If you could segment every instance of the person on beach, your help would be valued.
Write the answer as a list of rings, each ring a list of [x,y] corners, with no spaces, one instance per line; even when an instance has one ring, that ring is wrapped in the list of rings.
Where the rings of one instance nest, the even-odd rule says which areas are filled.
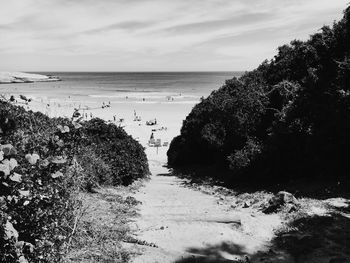
[[[152,146],[155,142],[154,135],[152,131],[149,141],[148,142],[149,147],[150,146]]]

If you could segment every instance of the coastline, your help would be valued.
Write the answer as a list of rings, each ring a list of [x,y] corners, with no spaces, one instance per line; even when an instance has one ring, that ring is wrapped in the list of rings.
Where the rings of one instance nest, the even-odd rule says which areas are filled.
[[[61,81],[60,77],[49,75],[45,75],[28,73],[18,72],[0,72],[0,84],[9,84],[24,83],[45,82],[52,82]]]
[[[16,101],[15,105],[23,106],[27,110],[38,111],[50,117],[64,117],[71,118],[74,110],[80,108],[80,112],[86,121],[96,117],[103,119],[108,123],[113,123],[124,128],[127,133],[140,142],[145,149],[147,156],[150,161],[154,161],[162,165],[166,165],[167,159],[166,153],[170,143],[173,138],[180,134],[180,129],[183,121],[192,108],[198,101],[193,98],[189,101],[178,99],[171,101],[166,100],[164,94],[160,93],[160,97],[164,97],[164,101],[158,98],[149,98],[145,101],[133,99],[114,99],[112,97],[109,105],[108,98],[104,97],[100,98],[89,98],[89,101],[74,97],[62,97],[57,96],[54,100],[52,93],[49,99],[46,93],[41,96],[37,94],[30,95],[30,89],[25,94],[31,101],[27,102],[20,99],[18,91],[8,91],[4,94],[6,99],[10,99],[13,94]],[[161,147],[153,147],[148,144],[151,134],[157,139],[161,141]],[[156,119],[157,123],[153,125],[147,125],[145,122]],[[136,121],[135,115],[139,117]]]

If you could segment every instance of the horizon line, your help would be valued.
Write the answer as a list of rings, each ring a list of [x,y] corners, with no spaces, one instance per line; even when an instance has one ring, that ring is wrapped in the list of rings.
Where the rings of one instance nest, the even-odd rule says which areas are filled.
[[[12,71],[14,72],[41,73],[51,73],[55,72],[60,73],[200,73],[227,72],[247,72],[251,70],[206,70],[200,71],[202,70],[194,71],[196,70],[190,71],[74,71],[61,71],[57,70],[51,71],[43,71],[37,70],[39,71]]]

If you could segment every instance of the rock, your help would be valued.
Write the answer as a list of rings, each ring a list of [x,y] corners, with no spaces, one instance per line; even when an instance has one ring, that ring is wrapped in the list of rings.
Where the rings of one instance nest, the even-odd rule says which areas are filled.
[[[276,212],[279,209],[284,206],[288,207],[288,212],[292,212],[296,211],[299,205],[297,200],[291,193],[284,191],[280,191],[273,197],[268,201],[268,204],[263,207],[262,212],[267,214]]]
[[[297,199],[290,193],[285,191],[281,191],[276,194],[275,198],[281,202],[282,201],[284,203],[297,203]]]
[[[289,203],[285,205],[286,209],[288,212],[289,213],[295,212],[297,211],[297,207],[296,205],[292,203]]]
[[[250,206],[251,205],[247,202],[244,202],[243,207],[244,208],[249,208]]]
[[[166,227],[162,226],[161,225],[160,230],[164,230],[165,228]]]

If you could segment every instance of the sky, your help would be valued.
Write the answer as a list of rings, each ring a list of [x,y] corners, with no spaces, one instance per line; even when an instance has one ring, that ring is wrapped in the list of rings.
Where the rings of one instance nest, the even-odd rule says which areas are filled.
[[[277,47],[294,39],[306,40],[310,34],[317,32],[324,25],[331,25],[333,21],[341,19],[344,9],[348,6],[349,0],[166,0],[0,0],[0,71],[239,71],[255,69],[263,60],[272,58],[276,53]]]

